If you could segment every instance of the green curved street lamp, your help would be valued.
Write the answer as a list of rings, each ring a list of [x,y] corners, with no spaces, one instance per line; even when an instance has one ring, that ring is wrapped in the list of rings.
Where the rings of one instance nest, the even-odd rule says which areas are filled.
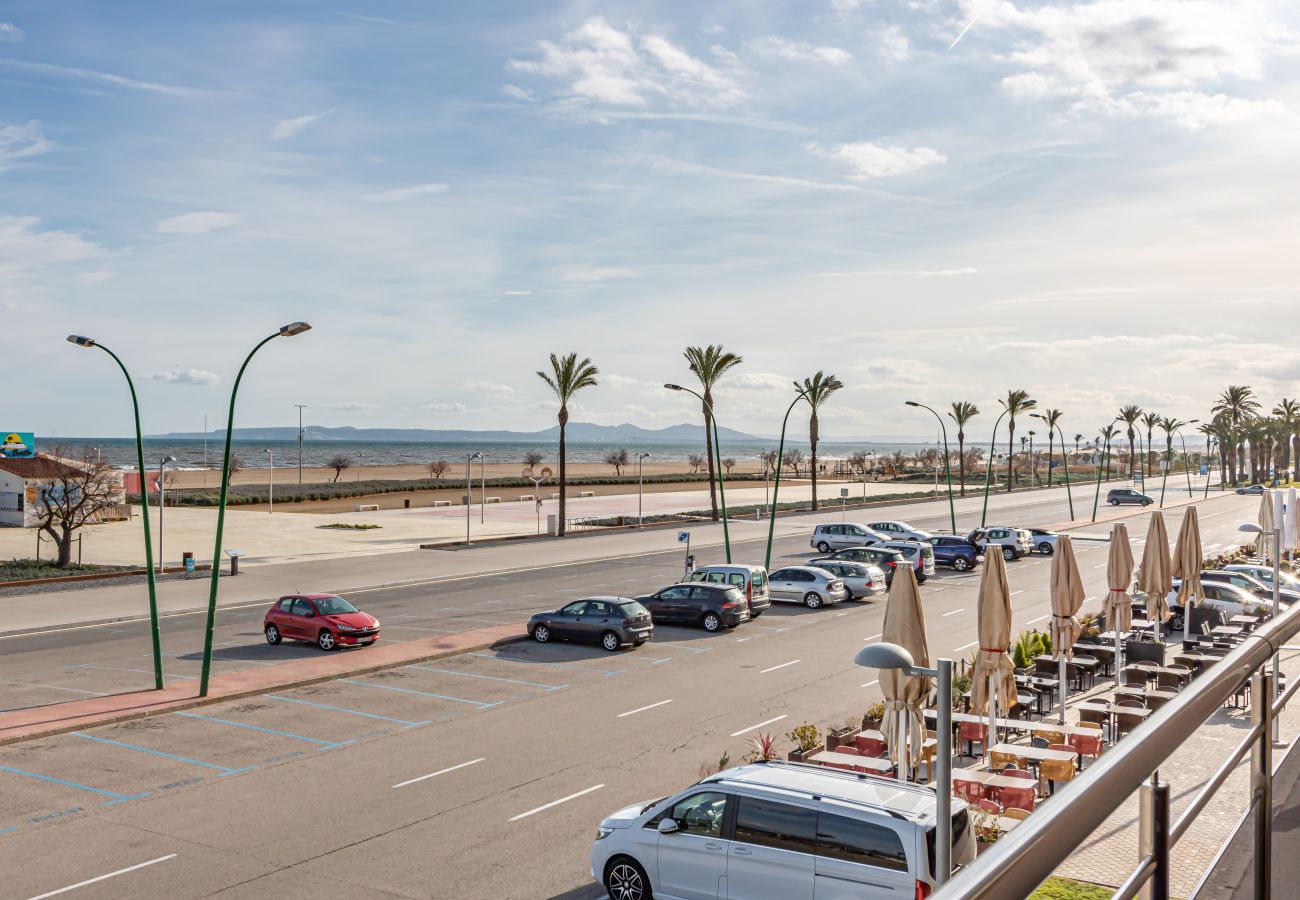
[[[97,347],[105,352],[116,362],[126,379],[130,392],[134,414],[137,458],[142,504],[142,521],[143,525],[152,646],[155,680],[155,688],[161,690],[164,686],[164,680],[156,592],[156,581],[154,572],[147,487],[138,398],[130,375],[120,358],[108,348],[90,338],[69,334],[66,341],[85,348]]]
[[[980,526],[981,528],[985,526],[986,520],[988,500],[991,483],[991,474],[993,459],[995,451],[997,430],[998,426],[1009,410],[1004,407],[1003,411],[995,422],[990,448],[986,471],[986,484],[983,501],[983,508]],[[1009,467],[1009,478],[1010,476],[1010,465]]]
[[[944,444],[944,457],[947,482],[947,488],[950,511],[951,528],[953,535],[957,533],[955,514],[955,509],[952,490],[949,448],[946,433],[946,427],[941,417],[932,408],[914,401],[904,401],[907,406],[921,408],[931,412],[941,426]]]
[[[770,562],[775,522],[778,506],[778,497],[781,474],[784,440],[789,416],[799,401],[807,399],[806,392],[796,388],[798,394],[788,408],[784,417],[780,435],[778,452],[775,464],[775,481],[771,507],[769,511],[769,530],[765,558],[765,568],[770,569]]]
[[[1108,459],[1111,439],[1106,437],[1101,463],[1097,469],[1096,487],[1094,501],[1094,505],[1091,522],[1095,523],[1097,514],[1099,499],[1099,495],[1103,471],[1106,467]],[[1116,417],[1103,429],[1103,433],[1107,432],[1118,422],[1124,419],[1121,417]]]
[[[719,490],[722,509],[722,520],[724,531],[724,541],[727,563],[732,561],[731,553],[727,509],[726,504],[723,472],[721,464],[720,449],[715,415],[712,406],[699,393],[680,385],[667,383],[663,386],[669,390],[688,393],[698,398],[708,411],[709,417],[712,424],[715,459],[715,468],[718,476]]]
[[[228,493],[234,410],[238,389],[245,370],[254,355],[266,344],[275,338],[296,336],[311,329],[311,325],[305,322],[294,322],[280,328],[277,332],[265,338],[252,349],[240,367],[232,388],[225,439],[217,523],[214,550],[212,559],[209,602],[207,613],[199,696],[206,697],[208,693],[219,576],[224,517]]]
[[[1068,466],[1068,452],[1066,449],[1065,439],[1058,423],[1055,427],[1061,441],[1063,454],[1065,481],[1071,521],[1075,518],[1072,500],[1072,495],[1070,485]],[[1044,415],[1036,413],[1030,413],[1031,417],[1039,419],[1048,424],[1049,428],[1053,427]],[[1051,484],[1051,460],[1049,459],[1048,483]]]
[[[1181,433],[1181,428],[1191,424],[1199,423],[1199,419],[1193,419],[1175,428],[1169,434],[1169,445],[1167,449],[1166,465],[1162,480],[1161,495],[1159,506],[1162,510],[1169,469],[1172,464],[1172,434],[1178,434],[1184,450],[1184,467],[1188,485],[1189,499],[1192,495],[1192,488],[1188,463],[1189,458],[1187,452],[1185,438]]]

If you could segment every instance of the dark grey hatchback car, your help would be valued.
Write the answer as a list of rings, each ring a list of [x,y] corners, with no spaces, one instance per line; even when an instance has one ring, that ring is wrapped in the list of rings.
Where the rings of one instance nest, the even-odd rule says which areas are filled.
[[[656,622],[692,625],[697,625],[710,632],[717,632],[724,627],[733,628],[750,618],[749,607],[744,593],[737,587],[721,584],[697,583],[684,583],[666,587],[651,595],[637,598]]]
[[[1137,504],[1144,507],[1154,502],[1153,498],[1138,491],[1130,488],[1116,488],[1108,491],[1108,503],[1113,506],[1117,506],[1121,504]]]
[[[531,617],[528,626],[528,634],[539,643],[568,639],[596,642],[611,653],[626,645],[639,646],[651,638],[654,626],[649,611],[635,600],[618,597],[596,597],[574,601],[555,611],[538,613]]]

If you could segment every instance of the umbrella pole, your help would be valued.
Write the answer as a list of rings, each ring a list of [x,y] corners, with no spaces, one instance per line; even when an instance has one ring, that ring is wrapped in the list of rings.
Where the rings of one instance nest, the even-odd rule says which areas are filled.
[[[988,697],[989,709],[988,738],[984,747],[986,760],[991,758],[991,748],[997,741],[997,727],[996,720],[998,693],[997,679],[995,675],[990,675],[988,681]]]
[[[1060,724],[1065,724],[1065,717],[1067,693],[1068,689],[1067,678],[1067,668],[1065,656],[1063,654],[1058,657],[1058,675],[1060,694],[1060,708],[1058,722]]]
[[[898,717],[898,727],[896,731],[899,740],[898,753],[898,761],[896,765],[896,776],[898,781],[907,781],[908,738],[907,720],[904,710],[900,709],[897,713]]]
[[[1117,688],[1121,686],[1122,650],[1122,644],[1120,632],[1116,623],[1111,623],[1114,636],[1114,647],[1115,651],[1114,664],[1114,672],[1115,684]]]

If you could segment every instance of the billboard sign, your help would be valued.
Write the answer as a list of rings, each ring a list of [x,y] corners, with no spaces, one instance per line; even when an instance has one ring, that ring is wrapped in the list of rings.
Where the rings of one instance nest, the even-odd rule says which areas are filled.
[[[35,445],[34,434],[29,432],[0,432],[0,437],[4,438],[0,443],[0,457],[7,458],[31,458],[35,456]]]

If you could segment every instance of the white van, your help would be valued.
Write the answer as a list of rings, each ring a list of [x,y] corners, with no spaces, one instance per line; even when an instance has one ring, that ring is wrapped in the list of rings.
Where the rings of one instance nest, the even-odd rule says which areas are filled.
[[[906,900],[929,895],[934,888],[936,796],[929,787],[804,764],[769,762],[743,766],[716,774],[675,795],[617,811],[600,824],[590,855],[591,873],[613,899],[632,900],[714,897],[724,900],[842,900],[874,897]],[[975,840],[965,801],[953,799],[953,864],[966,865],[976,858]]]
[[[727,584],[739,588],[745,595],[749,604],[751,619],[759,616],[769,607],[771,603],[768,572],[764,566],[738,564],[717,564],[697,568],[687,577],[687,581]]]

